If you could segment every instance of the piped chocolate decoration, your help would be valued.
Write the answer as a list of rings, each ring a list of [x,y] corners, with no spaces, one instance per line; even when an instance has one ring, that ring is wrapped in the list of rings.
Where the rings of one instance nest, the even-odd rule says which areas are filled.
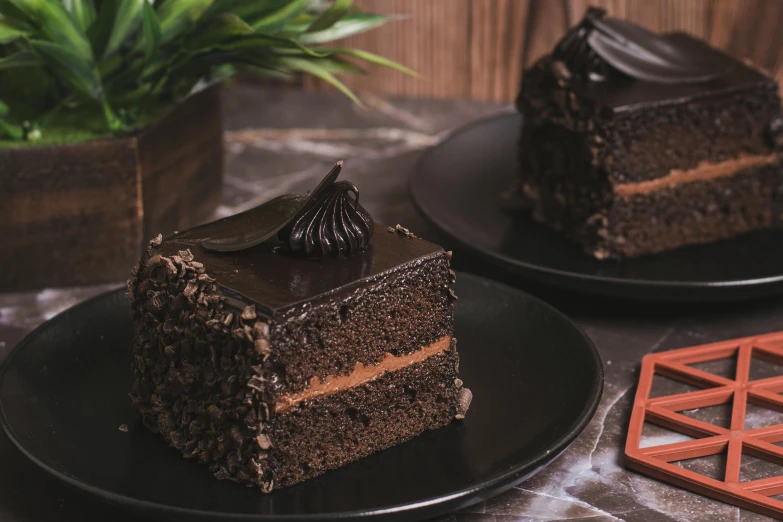
[[[619,73],[636,79],[655,83],[670,84],[701,83],[713,80],[724,74],[730,66],[730,61],[717,52],[709,49],[698,52],[678,45],[665,35],[657,35],[627,21],[606,17],[606,10],[592,7],[587,10],[582,21],[568,32],[555,48],[552,56],[555,61],[563,62],[572,76],[588,81],[604,81],[614,73]]]
[[[347,181],[336,182],[343,163],[339,162],[332,171],[313,192],[307,204],[278,235],[291,252],[318,257],[333,255],[344,257],[366,249],[374,232],[373,218],[359,203],[359,191],[353,184]],[[355,196],[352,200],[350,192]]]
[[[586,12],[582,21],[577,25],[570,29],[557,45],[552,55],[554,59],[553,70],[560,79],[567,80],[574,76],[592,81],[605,81],[611,73],[609,66],[593,49],[588,42],[588,37],[594,29],[595,20],[601,20],[607,13],[602,9],[590,7]]]
[[[340,160],[309,196],[290,194],[278,197],[249,211],[226,218],[220,222],[219,232],[202,241],[202,246],[207,250],[225,252],[245,250],[261,244],[277,236],[287,252],[313,257],[335,256],[345,257],[368,248],[374,229],[372,217],[359,203],[359,190],[349,181],[336,181],[343,167]]]

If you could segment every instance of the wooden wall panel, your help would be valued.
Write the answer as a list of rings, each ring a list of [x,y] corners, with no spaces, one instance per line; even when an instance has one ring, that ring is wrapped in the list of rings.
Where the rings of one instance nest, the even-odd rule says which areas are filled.
[[[423,77],[416,79],[378,66],[367,66],[368,75],[353,76],[345,75],[340,78],[347,86],[353,89],[418,97],[470,97],[470,51],[469,46],[470,22],[470,0],[359,0],[356,4],[367,11],[392,15],[396,18],[381,28],[345,39],[340,45],[360,48],[380,54],[404,64],[418,72]],[[305,77],[305,88],[318,89],[326,88],[322,82]]]
[[[524,47],[530,0],[472,0],[470,22],[471,26],[470,51],[470,77],[468,83],[470,98],[477,99],[504,101],[512,98],[516,95],[522,70],[522,62],[519,58],[519,50]],[[493,30],[476,30],[490,26]]]
[[[357,0],[357,5],[366,10],[401,16],[381,29],[347,39],[343,44],[367,49],[398,61],[418,71],[425,78],[415,79],[378,67],[369,67],[367,76],[341,77],[353,89],[400,96],[466,98],[497,101],[511,101],[515,97],[522,69],[550,50],[568,27],[578,22],[589,5],[603,7],[613,16],[629,19],[654,31],[684,31],[705,39],[741,59],[748,59],[772,73],[783,83],[783,0]],[[319,81],[306,78],[303,85],[309,89],[329,88]]]

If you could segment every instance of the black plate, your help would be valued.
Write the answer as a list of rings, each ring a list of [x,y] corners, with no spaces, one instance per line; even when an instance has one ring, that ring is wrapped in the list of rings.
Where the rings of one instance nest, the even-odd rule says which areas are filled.
[[[517,213],[500,210],[500,194],[509,188],[518,170],[516,146],[521,125],[521,116],[510,112],[474,123],[458,131],[423,156],[411,181],[411,193],[418,208],[427,219],[463,247],[502,266],[512,272],[566,289],[608,296],[641,299],[693,301],[745,299],[780,293],[783,289],[783,230],[759,232],[724,241],[621,262],[595,260],[554,232]]]
[[[466,421],[424,434],[414,440],[306,482],[267,495],[231,483],[215,480],[205,468],[184,458],[136,422],[127,395],[130,388],[130,341],[132,330],[127,301],[121,290],[106,294],[72,308],[41,326],[16,347],[0,371],[0,422],[19,449],[43,469],[76,487],[129,508],[171,517],[266,521],[377,518],[393,520],[420,520],[481,501],[530,477],[558,456],[582,430],[594,413],[602,392],[603,374],[600,358],[589,339],[563,315],[538,299],[498,283],[461,273],[457,285],[456,330],[461,358],[461,374],[476,396]],[[128,434],[117,430],[122,423],[131,426]]]

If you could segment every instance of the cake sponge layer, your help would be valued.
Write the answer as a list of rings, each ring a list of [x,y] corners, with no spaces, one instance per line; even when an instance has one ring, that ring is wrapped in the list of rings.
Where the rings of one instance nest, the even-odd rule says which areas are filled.
[[[275,487],[295,484],[379,451],[406,441],[427,430],[439,428],[450,423],[457,411],[457,361],[456,342],[452,341],[451,348],[405,368],[385,373],[376,379],[334,394],[303,402],[274,417],[267,431],[273,444],[270,456],[270,463],[275,479]]]
[[[686,245],[706,243],[756,230],[766,229],[780,224],[783,210],[783,199],[778,188],[783,185],[783,170],[777,165],[742,170],[731,176],[664,187],[659,190],[622,195],[614,193],[602,209],[597,209],[591,218],[584,219],[580,227],[572,221],[566,226],[560,223],[560,228],[571,239],[580,244],[591,254],[599,259],[614,258],[627,258],[670,250]],[[550,199],[545,224],[558,224],[558,214],[564,218],[571,215],[569,209]]]
[[[453,332],[453,300],[448,289],[453,280],[445,252],[439,252],[394,269],[372,279],[367,286],[336,295],[330,301],[294,307],[279,313],[271,327],[271,341],[272,351],[266,365],[270,372],[269,380],[275,382],[270,389],[277,396],[308,389],[313,378],[324,379],[329,376],[347,375],[359,364],[370,366],[380,363],[387,355],[398,356],[411,353]]]

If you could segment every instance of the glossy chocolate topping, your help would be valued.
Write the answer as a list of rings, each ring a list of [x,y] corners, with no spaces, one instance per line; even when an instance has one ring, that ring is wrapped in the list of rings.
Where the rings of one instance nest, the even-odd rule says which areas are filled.
[[[234,252],[252,248],[278,237],[287,252],[314,258],[328,256],[345,257],[366,249],[374,232],[372,216],[358,203],[358,189],[351,183],[346,181],[336,182],[343,166],[340,160],[309,196],[286,194],[247,211],[205,226],[210,235],[202,240],[202,245],[206,250],[220,252]]]
[[[731,64],[723,55],[709,49],[687,46],[665,35],[656,35],[639,26],[623,20],[606,17],[606,10],[591,7],[587,11],[582,21],[568,32],[555,48],[553,58],[564,62],[572,75],[586,81],[605,81],[614,71],[636,79],[654,83],[669,84],[704,83],[715,79],[724,74]]]
[[[402,265],[408,265],[436,255],[443,255],[443,250],[439,246],[421,239],[388,232],[385,225],[375,224],[375,230],[367,249],[345,259],[326,257],[313,259],[289,255],[272,242],[268,241],[251,248],[230,253],[208,250],[202,244],[202,240],[213,236],[213,228],[223,226],[222,219],[215,222],[181,232],[164,240],[157,250],[163,256],[177,255],[180,250],[190,249],[196,260],[203,264],[208,274],[220,282],[223,293],[229,296],[233,293],[256,304],[259,312],[270,316],[274,311],[325,295],[340,289],[350,289],[369,279]]]
[[[686,103],[691,100],[699,100],[728,94],[754,86],[776,88],[774,80],[746,64],[724,55],[726,59],[733,60],[733,65],[721,76],[709,82],[699,83],[664,84],[634,79],[626,75],[614,74],[608,82],[572,82],[568,87],[580,96],[608,109],[615,113],[624,113],[647,107]],[[706,51],[719,52],[703,41],[683,33],[670,33],[665,36],[669,41],[676,42],[680,46]]]
[[[750,88],[758,88],[777,91],[777,85],[773,79],[754,68],[710,46],[702,40],[683,33],[668,33],[657,36],[662,41],[689,56],[710,56],[710,63],[722,64],[723,73],[708,81],[672,83],[666,83],[633,77],[610,65],[590,45],[585,36],[587,31],[581,24],[569,32],[550,55],[545,56],[523,74],[523,87],[517,100],[517,106],[523,113],[529,111],[527,100],[531,98],[557,98],[553,93],[564,89],[574,93],[579,107],[571,110],[581,110],[587,114],[622,115],[641,109],[674,105],[728,95]]]

